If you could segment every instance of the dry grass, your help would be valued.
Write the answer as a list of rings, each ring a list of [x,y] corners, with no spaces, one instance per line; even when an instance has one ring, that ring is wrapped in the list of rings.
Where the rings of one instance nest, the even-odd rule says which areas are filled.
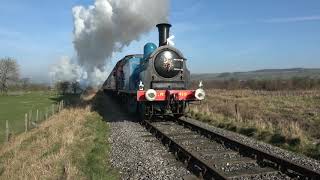
[[[219,127],[234,131],[298,152],[301,152],[309,156],[320,159],[320,133],[318,130],[320,127],[320,91],[291,91],[273,92],[263,91],[241,90],[207,90],[207,99],[199,106],[191,106],[190,115],[194,117],[210,123]]]
[[[64,110],[43,123],[40,127],[29,132],[20,135],[14,138],[11,142],[0,149],[0,179],[106,179],[115,179],[116,176],[114,172],[108,167],[107,152],[109,147],[106,141],[107,124],[101,120],[97,114],[90,112],[90,108],[76,108],[74,109]]]

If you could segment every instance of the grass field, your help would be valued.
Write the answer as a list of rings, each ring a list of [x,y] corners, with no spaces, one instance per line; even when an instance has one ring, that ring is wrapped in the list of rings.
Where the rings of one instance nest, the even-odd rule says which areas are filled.
[[[0,145],[4,141],[5,135],[5,121],[7,120],[9,121],[10,131],[15,134],[19,133],[24,131],[24,117],[25,113],[28,113],[31,109],[33,112],[33,116],[35,119],[36,110],[39,109],[39,111],[43,113],[40,115],[44,116],[45,111],[47,107],[56,102],[57,97],[54,93],[50,92],[31,92],[27,93],[18,93],[10,95],[4,96],[0,96]]]
[[[40,124],[40,127],[34,129],[28,132],[15,136],[13,140],[5,146],[0,149],[0,179],[106,179],[110,180],[119,178],[118,172],[111,167],[109,159],[111,145],[108,142],[107,138],[110,131],[109,126],[97,113],[91,112],[90,107],[82,108],[69,108],[62,111]]]
[[[266,91],[238,90],[207,90],[207,99],[200,105],[195,105],[191,106],[190,116],[209,123],[221,128],[227,129],[233,131],[276,145],[280,147],[304,154],[320,160],[320,91],[280,91],[276,92]]]

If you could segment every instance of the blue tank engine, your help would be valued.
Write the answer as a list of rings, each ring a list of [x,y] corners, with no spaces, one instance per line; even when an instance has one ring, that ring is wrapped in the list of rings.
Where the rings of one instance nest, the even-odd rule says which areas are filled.
[[[156,116],[170,115],[179,116],[184,115],[186,108],[190,102],[203,100],[205,97],[205,92],[202,88],[202,82],[199,83],[199,88],[195,90],[190,89],[190,73],[186,65],[187,60],[179,50],[168,44],[167,40],[169,36],[171,24],[162,23],[157,25],[159,32],[159,44],[158,48],[154,43],[147,43],[144,47],[144,54],[139,54],[127,55],[117,63],[102,87],[105,93],[115,94],[121,98],[127,106],[128,112],[137,112],[144,118],[150,118]]]

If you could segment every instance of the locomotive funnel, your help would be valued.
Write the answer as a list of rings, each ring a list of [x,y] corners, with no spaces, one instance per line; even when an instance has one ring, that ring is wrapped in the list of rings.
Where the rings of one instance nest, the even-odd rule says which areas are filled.
[[[162,46],[167,45],[167,40],[169,37],[171,24],[165,23],[160,23],[162,24],[158,24],[156,27],[158,28],[159,32],[159,47]]]

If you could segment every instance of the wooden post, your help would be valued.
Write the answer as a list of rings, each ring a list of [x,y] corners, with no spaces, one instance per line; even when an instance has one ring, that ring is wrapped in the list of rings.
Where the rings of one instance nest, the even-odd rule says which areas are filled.
[[[32,110],[30,110],[29,113],[28,117],[29,119],[27,120],[31,120],[32,116]]]
[[[62,109],[64,109],[64,101],[62,100],[61,104],[62,102]]]
[[[39,120],[39,110],[37,108],[36,115],[36,122],[40,121]]]
[[[6,122],[6,142],[9,142],[9,123],[7,119]]]
[[[45,119],[46,121],[48,118],[48,108],[46,108]]]
[[[28,130],[28,114],[26,112],[25,117],[25,132],[29,131]]]
[[[236,119],[237,120],[239,121],[240,120],[240,116],[239,107],[237,103],[235,105]]]
[[[29,113],[28,125],[28,129],[31,125],[32,117],[33,117],[32,114],[32,110],[30,110]]]

